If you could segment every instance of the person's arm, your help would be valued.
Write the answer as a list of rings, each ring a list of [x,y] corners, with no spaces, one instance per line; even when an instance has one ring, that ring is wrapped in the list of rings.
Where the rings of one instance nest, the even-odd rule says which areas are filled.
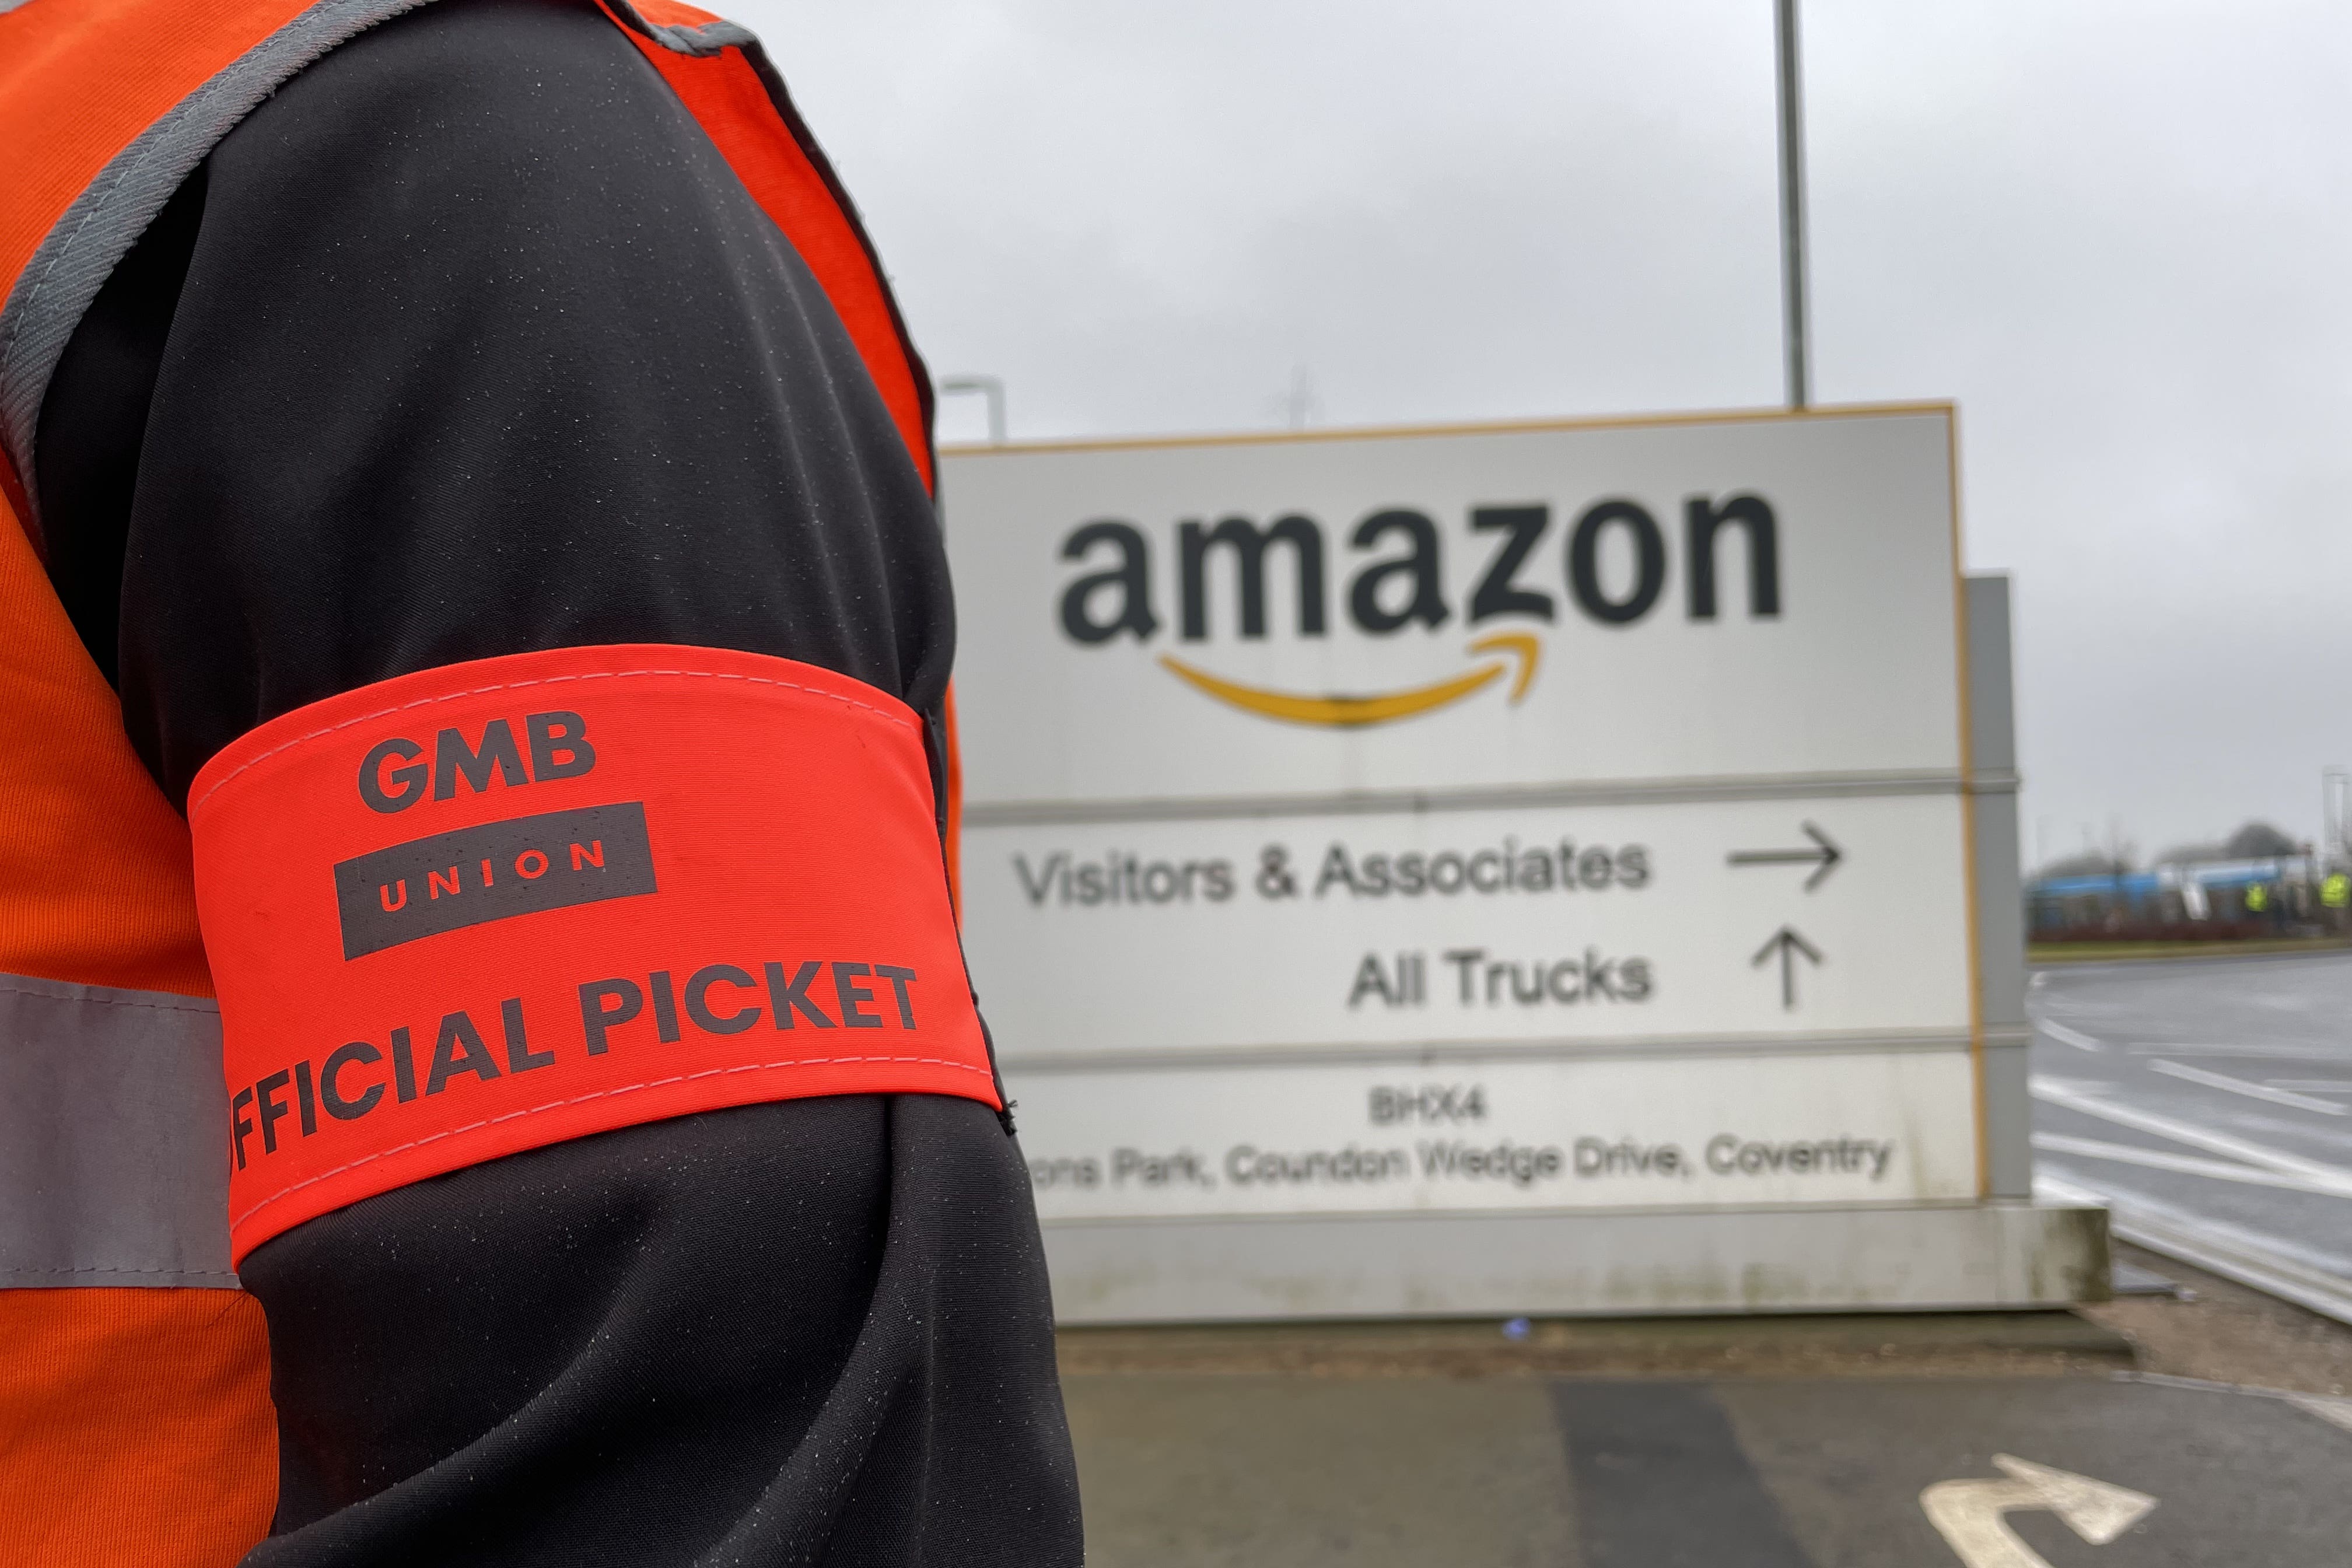
[[[448,0],[362,36],[302,73],[228,136],[122,268],[80,328],[44,405],[38,463],[53,579],[122,699],[131,737],[175,804],[212,757],[277,717],[387,681],[483,658],[621,644],[683,645],[788,658],[856,680],[911,708],[935,740],[954,643],[943,548],[918,470],[820,289],[655,71],[595,9],[527,0]],[[278,1530],[255,1563],[632,1562],[1076,1563],[1076,1496],[1055,1381],[1043,1263],[1022,1160],[990,1106],[970,1097],[850,1095],[745,1105],[594,1133],[405,1184],[297,1226],[246,1256],[241,1275],[268,1312],[283,1457]]]

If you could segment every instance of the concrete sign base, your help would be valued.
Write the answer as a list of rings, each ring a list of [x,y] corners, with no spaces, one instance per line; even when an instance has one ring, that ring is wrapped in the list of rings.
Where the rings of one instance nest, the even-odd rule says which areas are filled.
[[[1475,1215],[1451,1214],[1056,1223],[1044,1231],[1058,1319],[1064,1325],[1328,1318],[1463,1317],[2051,1308],[2106,1296],[2109,1247],[2104,1209],[1997,1201],[1955,1205]]]

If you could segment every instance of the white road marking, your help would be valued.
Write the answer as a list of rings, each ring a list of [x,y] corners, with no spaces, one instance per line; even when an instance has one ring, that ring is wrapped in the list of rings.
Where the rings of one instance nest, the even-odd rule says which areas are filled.
[[[2352,1434],[2352,1398],[2300,1393],[2256,1384],[2242,1384],[2133,1370],[2110,1373],[2112,1381],[2272,1400],[2290,1405]]]
[[[2327,1184],[2331,1191],[2352,1196],[2352,1170],[2291,1155],[2172,1118],[2111,1102],[2074,1084],[2035,1074],[2029,1080],[2033,1097],[2085,1114],[2266,1168]]]
[[[2276,1104],[2337,1116],[2347,1115],[2347,1108],[2336,1103],[2166,1060],[2153,1060],[2147,1064],[2152,1070],[2215,1089]]]
[[[2059,1042],[2089,1052],[2100,1052],[2105,1048],[2100,1041],[2092,1037],[2061,1024],[2047,1020],[2036,1020],[2035,1026],[2040,1032]]]
[[[2273,1079],[2264,1080],[2267,1086],[2275,1089],[2314,1093],[2352,1093],[2352,1080],[2334,1079]]]
[[[2352,1434],[2352,1399],[2310,1394],[2291,1394],[2287,1396],[2289,1403],[2341,1428]]]
[[[2114,1142],[2036,1132],[2031,1139],[2032,1147],[2051,1153],[2069,1154],[2214,1179],[2334,1196],[2352,1195],[2341,1187],[2273,1171]]]
[[[2307,1062],[2315,1069],[2336,1069],[2343,1065],[2347,1052],[2341,1044],[2305,1044],[2279,1041],[2242,1044],[2148,1040],[2126,1044],[2115,1047],[2129,1055],[2176,1058],[2215,1058],[2261,1061],[2266,1065],[2285,1062]]]
[[[2002,1515],[2012,1510],[2040,1510],[2054,1513],[2083,1539],[2093,1545],[2105,1545],[2145,1518],[2158,1504],[2156,1498],[2121,1487],[1998,1453],[1991,1461],[2009,1479],[1956,1479],[1936,1483],[1924,1489],[1919,1500],[1926,1515],[1967,1568],[2051,1568],[2007,1527]]]
[[[2042,1171],[2033,1180],[2035,1200],[2066,1205],[2108,1207],[2113,1236],[2275,1296],[2346,1324],[2352,1324],[2352,1270],[2340,1263],[2331,1268],[2305,1257],[2289,1255],[2274,1240],[2134,1194],[2122,1197],[2103,1194]]]

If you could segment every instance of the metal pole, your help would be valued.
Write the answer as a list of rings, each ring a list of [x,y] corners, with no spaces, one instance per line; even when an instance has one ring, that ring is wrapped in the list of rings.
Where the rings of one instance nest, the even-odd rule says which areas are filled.
[[[2341,766],[2330,766],[2323,769],[2323,815],[2322,852],[2332,860],[2342,860],[2352,857],[2352,771]]]
[[[980,392],[985,395],[990,443],[1002,446],[1007,439],[1007,428],[1004,384],[999,376],[976,374],[947,377],[939,384],[941,394]]]
[[[1781,255],[1784,308],[1784,345],[1788,403],[1792,409],[1806,408],[1811,401],[1808,349],[1808,297],[1804,207],[1805,200],[1798,0],[1776,0]]]

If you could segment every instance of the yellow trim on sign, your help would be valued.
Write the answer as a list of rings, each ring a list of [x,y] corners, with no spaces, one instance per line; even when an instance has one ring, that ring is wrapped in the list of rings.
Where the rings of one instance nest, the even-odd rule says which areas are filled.
[[[1355,440],[1683,426],[1695,425],[1821,421],[1953,413],[1952,401],[1930,401],[1809,407],[1802,410],[1774,408],[1380,426],[1335,427],[1312,430],[1143,437],[1079,437],[941,446],[940,455],[961,458],[1006,457],[1042,453],[1322,443]]]
[[[1281,721],[1318,727],[1357,728],[1413,717],[1450,704],[1491,684],[1509,667],[1498,661],[1458,677],[1402,691],[1369,695],[1300,695],[1246,686],[1219,678],[1171,656],[1161,655],[1159,664],[1202,692],[1242,710]],[[1501,632],[1477,640],[1468,649],[1473,654],[1507,653],[1516,661],[1517,672],[1508,700],[1519,702],[1532,681],[1540,659],[1540,642],[1531,634]]]

